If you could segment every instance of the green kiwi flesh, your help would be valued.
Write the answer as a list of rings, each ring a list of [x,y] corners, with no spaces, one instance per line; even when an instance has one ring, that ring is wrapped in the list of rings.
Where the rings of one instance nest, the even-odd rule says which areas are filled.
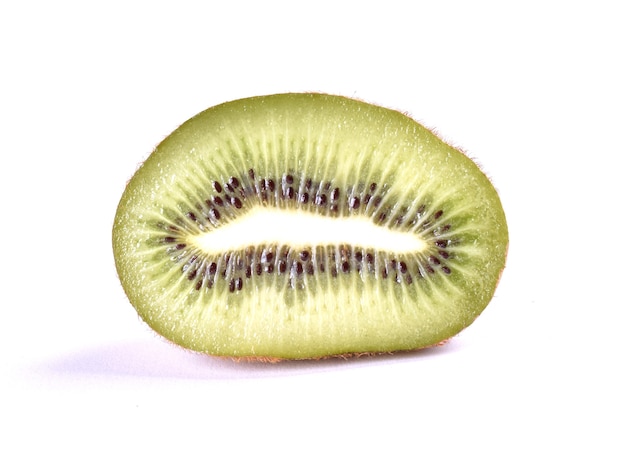
[[[505,216],[495,188],[472,160],[402,113],[344,97],[319,94],[280,94],[233,101],[208,109],[184,123],[162,142],[136,172],[123,193],[113,227],[113,251],[121,284],[140,317],[154,330],[179,346],[213,355],[267,359],[302,359],[349,354],[389,352],[430,347],[455,335],[474,321],[492,299],[505,262],[509,236]]]

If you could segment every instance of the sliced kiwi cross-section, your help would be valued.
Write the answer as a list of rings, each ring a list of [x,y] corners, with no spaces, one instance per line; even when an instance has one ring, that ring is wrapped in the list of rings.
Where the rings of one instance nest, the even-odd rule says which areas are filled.
[[[125,292],[143,320],[165,338],[184,347],[214,355],[268,359],[299,359],[350,354],[389,352],[427,347],[448,339],[473,322],[491,300],[505,263],[509,235],[500,199],[490,181],[469,158],[408,117],[399,112],[343,97],[319,94],[281,94],[233,101],[208,109],[181,125],[155,149],[129,182],[118,207],[113,230],[113,246],[117,269]]]

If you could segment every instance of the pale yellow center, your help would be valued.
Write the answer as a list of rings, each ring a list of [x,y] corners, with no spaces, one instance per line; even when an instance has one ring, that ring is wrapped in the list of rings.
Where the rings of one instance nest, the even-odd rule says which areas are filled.
[[[338,218],[332,218],[303,211],[262,208],[257,208],[234,220],[211,231],[195,236],[193,242],[207,253],[216,254],[243,249],[250,246],[277,245],[286,245],[296,249],[309,247],[347,244],[356,247],[370,248],[392,253],[421,252],[427,247],[425,241],[416,234],[392,229],[374,224],[370,218],[361,216]]]

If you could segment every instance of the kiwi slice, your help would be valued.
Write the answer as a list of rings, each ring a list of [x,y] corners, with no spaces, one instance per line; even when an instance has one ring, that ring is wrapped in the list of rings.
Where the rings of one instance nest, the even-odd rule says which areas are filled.
[[[117,209],[113,231],[114,256],[123,289],[143,320],[158,333],[182,347],[215,355],[267,359],[300,359],[349,354],[389,352],[427,347],[445,341],[473,322],[491,300],[505,263],[508,241],[507,225],[499,197],[486,175],[467,157],[416,122],[399,112],[343,97],[320,94],[281,94],[238,100],[210,108],[184,123],[160,144],[130,180]]]

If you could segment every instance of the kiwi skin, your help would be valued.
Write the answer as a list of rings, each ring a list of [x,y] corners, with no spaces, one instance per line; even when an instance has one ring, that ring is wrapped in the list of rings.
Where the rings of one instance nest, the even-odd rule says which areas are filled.
[[[342,97],[319,94],[284,94],[233,101],[207,110],[183,124],[159,145],[129,182],[118,207],[113,230],[113,245],[117,270],[125,292],[143,320],[159,334],[185,348],[216,355],[268,361],[382,353],[430,347],[450,338],[473,322],[491,300],[505,263],[508,240],[506,221],[497,193],[487,178],[471,160],[402,113]],[[231,276],[210,271],[210,263],[199,264],[206,254],[191,250],[190,236],[225,225],[252,209],[276,204],[288,211],[300,209],[332,218],[348,218],[355,213],[371,218],[375,224],[400,231],[417,231],[432,244],[424,254],[408,254],[410,280],[397,264],[389,265],[395,254],[383,254],[384,265],[366,269],[355,247],[348,254],[348,273],[337,273],[342,265],[325,251],[320,252],[325,272],[299,276],[295,268],[290,273],[302,284],[277,283],[271,273]],[[315,208],[312,198],[301,204],[308,181],[320,197],[327,182],[344,184],[337,210],[330,209],[331,187],[326,194],[326,203]],[[380,205],[374,206],[375,198],[355,209],[347,190],[364,204],[373,184],[382,196]],[[416,222],[412,227],[394,228],[392,220],[404,216]],[[233,259],[245,257],[237,254],[229,260],[215,259],[226,271],[234,272]],[[300,183],[290,200],[286,177]],[[261,256],[253,255],[253,266],[261,266]],[[263,269],[273,266],[279,272],[278,257]],[[295,267],[294,256],[284,259]],[[233,201],[239,191],[243,202]]]

